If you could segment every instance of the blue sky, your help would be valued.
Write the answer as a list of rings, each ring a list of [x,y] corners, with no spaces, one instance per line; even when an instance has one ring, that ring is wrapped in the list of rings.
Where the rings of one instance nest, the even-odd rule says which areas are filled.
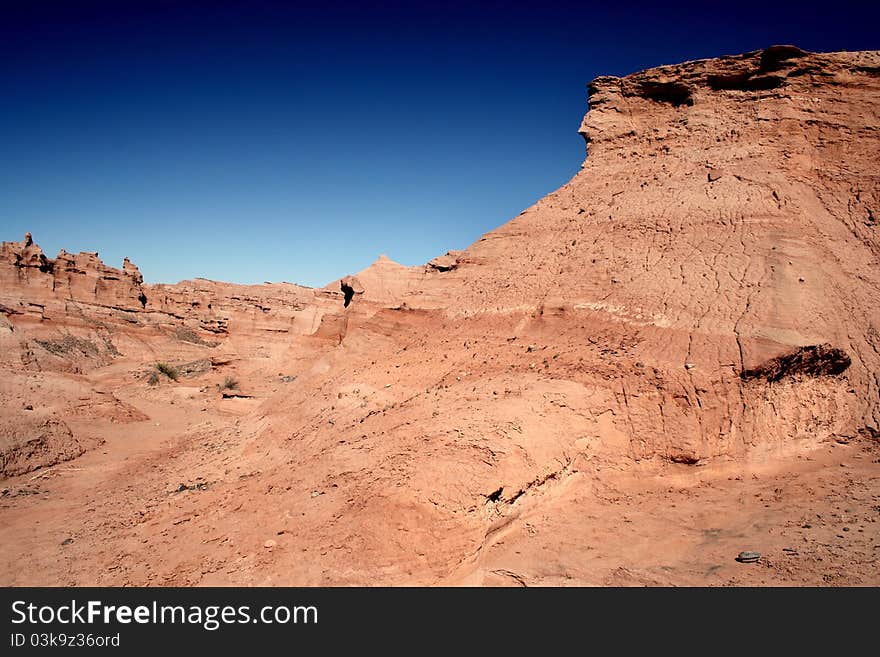
[[[32,1],[0,4],[0,240],[18,239],[28,229],[51,258],[63,247],[69,251],[97,250],[108,265],[119,266],[124,255],[140,266],[148,282],[172,282],[197,276],[244,283],[283,280],[317,286],[367,266],[381,253],[406,264],[419,264],[449,249],[463,248],[571,178],[584,158],[584,145],[576,130],[587,106],[586,84],[599,74],[623,75],[647,67],[789,43],[816,51],[880,49],[879,4],[838,2],[815,14],[806,3],[683,3],[641,7],[631,3],[509,3],[497,2],[385,3],[171,2]]]

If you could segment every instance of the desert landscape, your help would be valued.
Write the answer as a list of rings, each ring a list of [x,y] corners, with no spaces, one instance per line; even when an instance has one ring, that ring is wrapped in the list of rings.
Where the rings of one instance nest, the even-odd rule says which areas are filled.
[[[200,279],[147,285],[134,262],[111,267],[95,253],[43,253],[39,235],[6,235],[0,251],[0,583],[6,586],[283,586],[292,585],[637,586],[880,585],[880,51],[813,53],[788,45],[755,52],[666,66],[589,83],[589,109],[580,128],[587,150],[582,168],[569,182],[467,248],[409,268],[380,255],[371,267],[315,289],[282,282],[246,286]]]

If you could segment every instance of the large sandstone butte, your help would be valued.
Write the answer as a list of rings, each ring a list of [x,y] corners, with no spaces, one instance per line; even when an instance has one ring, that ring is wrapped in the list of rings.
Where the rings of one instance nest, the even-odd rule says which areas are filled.
[[[146,285],[135,266],[106,267],[93,252],[47,258],[31,238],[3,244],[0,260],[2,473],[7,477],[1,505],[4,584],[505,584],[878,584],[880,421],[880,52],[816,54],[778,46],[744,55],[684,63],[590,83],[590,110],[581,125],[589,156],[574,179],[464,251],[446,253],[422,267],[403,267],[383,257],[368,269],[316,290],[285,284],[241,286],[198,280],[172,285]],[[741,549],[763,553],[756,566],[734,562]],[[155,363],[168,363],[177,379],[158,373]]]

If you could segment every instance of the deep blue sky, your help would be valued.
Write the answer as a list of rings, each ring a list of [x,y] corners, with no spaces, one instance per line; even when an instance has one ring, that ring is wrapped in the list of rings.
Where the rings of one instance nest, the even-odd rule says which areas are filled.
[[[576,130],[587,106],[586,83],[599,74],[622,75],[647,67],[789,43],[815,51],[880,49],[880,3],[827,3],[819,14],[803,2],[699,2],[640,7],[622,2],[558,4],[545,0],[520,6],[506,2],[362,3],[183,2],[0,1],[0,240],[13,240],[29,230],[51,258],[59,251],[97,250],[107,263],[118,267],[126,255],[140,266],[148,282],[172,282],[197,276],[238,282],[289,281],[318,286],[366,266],[381,253],[406,264],[419,264],[448,249],[463,248],[571,178],[584,158],[584,145]]]

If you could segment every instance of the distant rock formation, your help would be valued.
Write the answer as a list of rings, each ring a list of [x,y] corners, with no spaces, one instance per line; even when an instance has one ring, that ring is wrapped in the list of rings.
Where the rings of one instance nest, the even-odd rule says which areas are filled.
[[[47,258],[40,247],[34,243],[31,233],[26,233],[23,242],[3,242],[0,246],[0,283],[3,287],[5,296],[19,289],[25,289],[28,293],[16,295],[30,302],[52,299],[62,299],[128,310],[143,310],[147,300],[143,287],[143,278],[138,268],[126,258],[122,269],[108,267],[101,261],[96,252],[84,252],[74,255],[62,250],[54,260]]]
[[[182,325],[211,334],[225,334],[231,322],[244,331],[275,331],[309,334],[317,330],[322,312],[336,307],[334,296],[293,284],[239,285],[202,280],[186,281],[173,285],[147,285],[137,266],[125,257],[121,270],[105,265],[96,252],[67,253],[63,248],[54,260],[47,257],[28,232],[22,242],[3,242],[0,248],[0,307],[5,313],[27,315],[59,322],[69,322],[72,315],[132,325],[172,327]]]

